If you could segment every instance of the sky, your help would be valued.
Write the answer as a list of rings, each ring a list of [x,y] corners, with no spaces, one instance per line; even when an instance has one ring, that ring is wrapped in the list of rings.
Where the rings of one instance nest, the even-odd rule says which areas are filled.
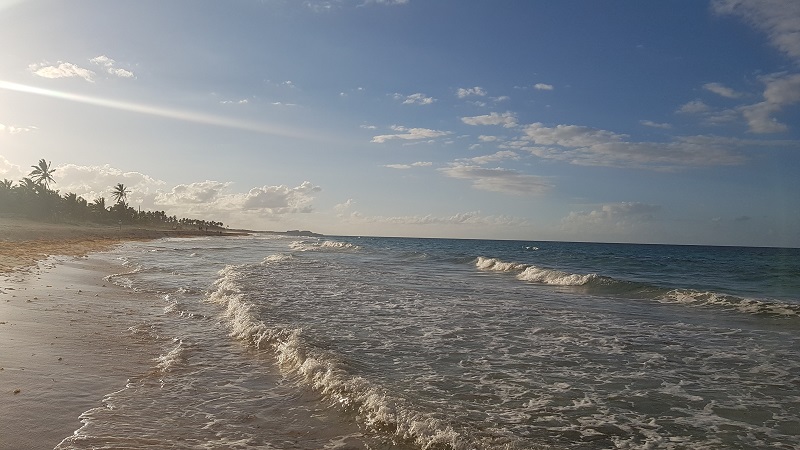
[[[130,189],[129,205],[185,217],[221,221],[230,227],[263,230],[303,229],[325,234],[800,247],[800,3],[796,0],[676,0],[668,2],[617,1],[475,0],[137,0],[0,0],[0,179],[20,180],[43,157],[56,168],[54,190],[110,202],[112,186],[122,183]]]

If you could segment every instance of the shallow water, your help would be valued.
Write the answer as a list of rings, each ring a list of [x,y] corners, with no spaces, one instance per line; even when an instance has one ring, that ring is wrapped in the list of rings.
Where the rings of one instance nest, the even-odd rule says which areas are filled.
[[[161,358],[123,389],[106,397],[106,406],[84,413],[85,426],[59,448],[175,447],[196,448],[793,448],[800,434],[800,256],[799,250],[532,242],[370,238],[299,239],[265,236],[169,240],[130,244],[104,257],[122,260],[131,271],[110,280],[147,297],[157,296],[164,304],[163,315],[143,317],[130,333],[156,341],[163,349]]]

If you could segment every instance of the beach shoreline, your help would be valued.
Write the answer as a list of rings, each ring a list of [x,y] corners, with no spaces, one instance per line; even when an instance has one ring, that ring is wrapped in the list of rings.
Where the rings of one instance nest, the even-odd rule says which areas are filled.
[[[81,256],[94,252],[107,250],[126,241],[144,241],[170,237],[228,236],[245,235],[250,233],[245,230],[200,230],[163,228],[151,226],[107,225],[92,223],[55,223],[34,221],[26,219],[5,217],[0,216],[0,273],[7,272],[28,267],[52,255]]]
[[[91,256],[97,252],[107,251],[124,242],[152,240],[167,237],[188,237],[245,234],[241,232],[210,232],[86,224],[52,224],[19,219],[0,218],[0,342],[4,343],[0,357],[0,418],[0,448],[29,449],[53,448],[81,427],[80,415],[92,408],[104,407],[103,397],[125,387],[128,379],[150,370],[159,352],[159,346],[150,339],[132,339],[130,329],[141,310],[152,309],[154,314],[164,307],[155,299],[142,298],[106,280],[106,276],[126,270],[122,265],[112,265]],[[135,306],[137,314],[130,313]]]

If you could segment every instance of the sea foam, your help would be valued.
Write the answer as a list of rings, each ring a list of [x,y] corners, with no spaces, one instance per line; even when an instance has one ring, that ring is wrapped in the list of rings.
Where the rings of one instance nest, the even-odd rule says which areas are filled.
[[[221,272],[206,300],[224,307],[223,314],[230,328],[230,335],[260,349],[272,351],[277,357],[281,370],[299,377],[306,384],[346,410],[355,412],[362,423],[374,431],[391,434],[400,439],[416,443],[422,448],[447,448],[458,450],[476,448],[467,437],[463,436],[443,421],[421,413],[404,399],[392,396],[377,384],[361,376],[354,376],[347,371],[345,362],[336,354],[311,343],[303,329],[279,326],[271,326],[258,319],[257,308],[249,297],[252,293],[244,291],[239,282],[249,276],[246,266],[227,266]]]
[[[511,262],[507,262],[494,258],[490,258],[479,256],[475,262],[477,269],[485,271],[510,272],[518,272],[516,276],[519,280],[543,284],[565,286],[582,286],[597,280],[600,278],[595,274],[576,274],[550,269],[543,268],[532,265]]]

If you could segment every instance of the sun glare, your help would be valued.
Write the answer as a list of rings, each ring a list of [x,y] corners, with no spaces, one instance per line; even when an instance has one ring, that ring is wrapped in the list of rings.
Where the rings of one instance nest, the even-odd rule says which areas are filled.
[[[95,97],[67,92],[48,89],[0,80],[0,89],[64,100],[118,110],[206,125],[237,129],[278,136],[309,139],[313,137],[313,133],[308,133],[281,126],[252,122],[196,112],[177,109]]]

